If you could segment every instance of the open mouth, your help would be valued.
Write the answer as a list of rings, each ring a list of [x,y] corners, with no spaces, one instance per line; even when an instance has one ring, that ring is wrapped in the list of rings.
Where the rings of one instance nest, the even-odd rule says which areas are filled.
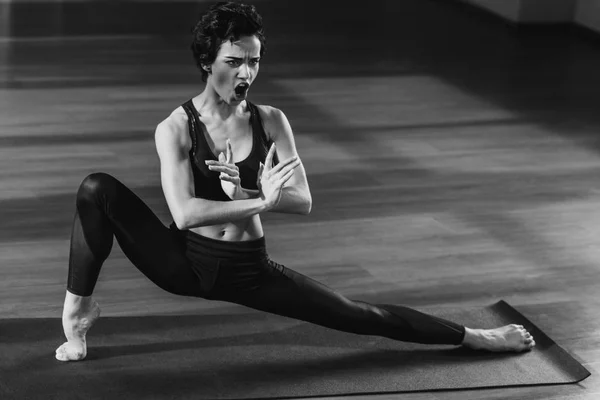
[[[235,92],[237,96],[245,96],[249,88],[249,84],[245,83],[241,83],[235,87]]]

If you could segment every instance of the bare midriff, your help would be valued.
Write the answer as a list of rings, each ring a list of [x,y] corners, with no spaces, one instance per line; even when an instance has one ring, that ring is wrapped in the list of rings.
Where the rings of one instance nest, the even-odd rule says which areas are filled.
[[[233,222],[208,226],[203,226],[189,229],[193,232],[202,236],[217,240],[232,242],[241,241],[248,241],[258,239],[264,236],[260,215],[256,214],[254,216]]]

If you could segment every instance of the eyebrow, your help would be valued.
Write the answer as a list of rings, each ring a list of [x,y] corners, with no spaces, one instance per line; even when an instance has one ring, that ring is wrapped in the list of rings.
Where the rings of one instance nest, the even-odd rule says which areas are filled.
[[[230,56],[226,56],[226,58],[236,60],[243,60],[243,58]],[[260,59],[260,57],[256,56],[258,57],[251,57],[251,59]]]

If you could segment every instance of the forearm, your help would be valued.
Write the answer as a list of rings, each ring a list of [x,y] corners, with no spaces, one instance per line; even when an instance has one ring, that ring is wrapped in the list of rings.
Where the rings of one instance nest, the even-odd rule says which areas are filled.
[[[255,190],[240,188],[240,189],[236,194],[233,200],[243,200],[250,199],[259,198],[260,191],[259,190]]]
[[[198,198],[191,198],[183,205],[180,220],[179,229],[188,229],[201,226],[207,226],[221,224],[244,219],[268,210],[268,206],[265,201],[259,198],[231,201],[215,201]]]
[[[277,206],[268,210],[274,212],[307,215],[310,213],[312,206],[312,201],[310,193],[293,186],[283,187],[281,198]]]

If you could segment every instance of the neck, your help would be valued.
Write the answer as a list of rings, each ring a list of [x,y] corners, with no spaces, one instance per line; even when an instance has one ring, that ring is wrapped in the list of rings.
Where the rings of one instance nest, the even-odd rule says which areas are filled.
[[[217,116],[222,119],[225,120],[236,113],[239,108],[245,103],[243,102],[239,103],[229,104],[223,99],[218,94],[208,82],[206,86],[201,94],[196,97],[196,101],[197,107],[201,115]]]

